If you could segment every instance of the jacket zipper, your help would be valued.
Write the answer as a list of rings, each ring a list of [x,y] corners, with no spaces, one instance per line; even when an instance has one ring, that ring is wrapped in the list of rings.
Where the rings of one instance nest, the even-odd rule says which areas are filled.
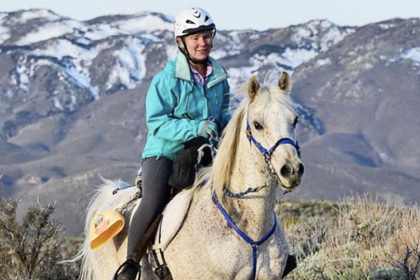
[[[203,87],[202,85],[203,91],[203,93],[206,100],[207,110],[207,117],[211,117],[209,116],[210,110],[209,99],[207,95],[206,84]]]

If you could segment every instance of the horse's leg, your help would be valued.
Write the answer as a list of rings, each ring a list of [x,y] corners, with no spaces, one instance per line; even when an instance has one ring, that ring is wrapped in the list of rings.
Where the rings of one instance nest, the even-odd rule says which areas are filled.
[[[120,250],[116,250],[116,244],[111,240],[106,243],[99,249],[92,251],[91,261],[93,270],[95,276],[94,280],[105,279],[111,279],[121,262],[121,259],[125,259],[126,241],[121,245]]]

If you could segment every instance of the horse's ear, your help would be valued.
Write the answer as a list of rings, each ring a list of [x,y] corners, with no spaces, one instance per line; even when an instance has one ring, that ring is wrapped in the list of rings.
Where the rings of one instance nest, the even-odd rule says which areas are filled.
[[[282,73],[279,79],[278,84],[279,88],[283,91],[287,93],[291,92],[290,91],[291,84],[289,76],[286,72],[282,72]]]
[[[260,85],[257,80],[256,76],[252,76],[250,80],[249,79],[248,88],[248,94],[251,102],[253,101],[255,97],[258,93],[260,89]]]

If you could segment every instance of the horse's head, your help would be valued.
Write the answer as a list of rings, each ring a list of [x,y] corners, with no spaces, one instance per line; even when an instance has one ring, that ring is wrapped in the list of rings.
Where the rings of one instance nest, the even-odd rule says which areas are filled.
[[[248,84],[248,93],[249,103],[245,118],[246,118],[246,130],[248,139],[256,148],[252,148],[252,152],[262,154],[264,158],[267,169],[273,177],[276,177],[281,186],[286,192],[291,190],[299,185],[304,171],[303,165],[300,159],[299,147],[296,140],[295,131],[298,119],[297,115],[290,97],[290,79],[287,73],[283,72],[276,86],[270,87],[261,87],[256,78],[252,77]]]

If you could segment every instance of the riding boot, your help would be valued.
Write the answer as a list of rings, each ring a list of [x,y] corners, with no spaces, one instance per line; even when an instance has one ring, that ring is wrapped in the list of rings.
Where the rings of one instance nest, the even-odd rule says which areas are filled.
[[[144,255],[151,240],[153,238],[160,221],[162,217],[162,214],[159,214],[152,222],[149,226],[142,238],[139,240],[131,256],[134,260],[138,259],[140,261],[143,256]]]
[[[148,228],[145,233],[142,237],[138,242],[133,252],[129,257],[118,269],[114,276],[113,280],[135,280],[138,272],[140,274],[138,278],[140,280],[141,271],[139,263],[144,255],[151,240],[154,236],[154,234],[159,224],[162,214],[159,214],[153,221]]]

